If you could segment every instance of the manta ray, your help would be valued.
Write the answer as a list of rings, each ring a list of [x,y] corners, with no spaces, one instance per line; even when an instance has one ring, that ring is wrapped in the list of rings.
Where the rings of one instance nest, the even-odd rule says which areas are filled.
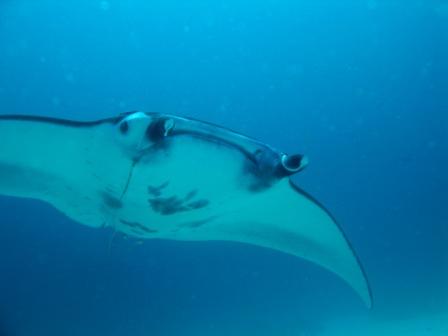
[[[92,121],[78,121],[31,115],[0,115],[0,195],[37,199],[48,203],[76,222],[96,228],[109,226],[126,235],[134,237],[200,241],[210,240],[235,241],[273,249],[300,257],[326,268],[345,280],[359,295],[369,308],[372,304],[371,291],[363,269],[355,253],[335,219],[325,207],[291,181],[291,176],[301,171],[307,164],[307,159],[303,154],[289,155],[256,140],[220,126],[193,119],[173,115],[139,112],[124,113],[115,117]]]

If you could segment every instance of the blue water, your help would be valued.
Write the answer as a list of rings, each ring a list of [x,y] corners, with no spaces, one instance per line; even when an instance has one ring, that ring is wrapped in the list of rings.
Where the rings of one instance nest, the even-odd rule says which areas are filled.
[[[74,223],[46,204],[27,199],[0,198],[0,335],[252,335],[269,336],[318,335],[330,321],[354,315],[371,315],[386,319],[415,318],[448,309],[448,153],[448,5],[447,1],[375,0],[314,1],[270,0],[250,1],[112,0],[108,1],[6,0],[0,1],[0,113],[36,114],[83,120],[103,118],[132,110],[155,111],[194,117],[226,126],[259,139],[284,151],[308,154],[311,165],[294,180],[330,208],[343,227],[366,269],[374,294],[374,308],[369,312],[349,287],[332,274],[295,257],[262,248],[234,243],[147,241],[140,245],[113,235],[111,230],[90,228]]]

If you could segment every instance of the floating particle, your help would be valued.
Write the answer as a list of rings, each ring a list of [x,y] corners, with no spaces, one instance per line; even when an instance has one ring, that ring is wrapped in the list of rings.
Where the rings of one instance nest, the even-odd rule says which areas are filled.
[[[100,9],[104,11],[106,11],[110,10],[110,6],[111,6],[109,1],[101,1],[100,4]]]

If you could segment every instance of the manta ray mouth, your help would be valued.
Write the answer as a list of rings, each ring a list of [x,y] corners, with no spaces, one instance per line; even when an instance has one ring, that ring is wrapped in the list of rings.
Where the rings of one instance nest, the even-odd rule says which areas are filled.
[[[281,164],[284,170],[288,173],[290,173],[288,175],[294,174],[302,170],[307,166],[309,162],[308,157],[305,156],[300,154],[290,155],[283,154],[281,158]]]

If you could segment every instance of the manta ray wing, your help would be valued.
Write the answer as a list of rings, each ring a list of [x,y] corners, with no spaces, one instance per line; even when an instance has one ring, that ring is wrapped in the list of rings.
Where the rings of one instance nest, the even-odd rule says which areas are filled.
[[[114,119],[109,119],[93,122],[78,122],[51,118],[30,116],[14,116],[2,115],[0,119],[0,194],[38,199],[48,202],[76,221],[95,227],[103,226],[110,216],[109,209],[105,204],[118,204],[131,164],[115,144],[113,139]]]
[[[363,270],[354,252],[337,223],[327,210],[311,197],[292,183],[288,177],[271,183],[262,184],[247,166],[251,164],[243,151],[229,145],[202,137],[198,137],[193,133],[174,136],[167,146],[152,153],[136,165],[120,213],[121,230],[138,236],[188,240],[223,240],[243,242],[274,249],[298,256],[320,265],[334,272],[350,284],[360,295],[368,306],[371,307],[371,293]]]

